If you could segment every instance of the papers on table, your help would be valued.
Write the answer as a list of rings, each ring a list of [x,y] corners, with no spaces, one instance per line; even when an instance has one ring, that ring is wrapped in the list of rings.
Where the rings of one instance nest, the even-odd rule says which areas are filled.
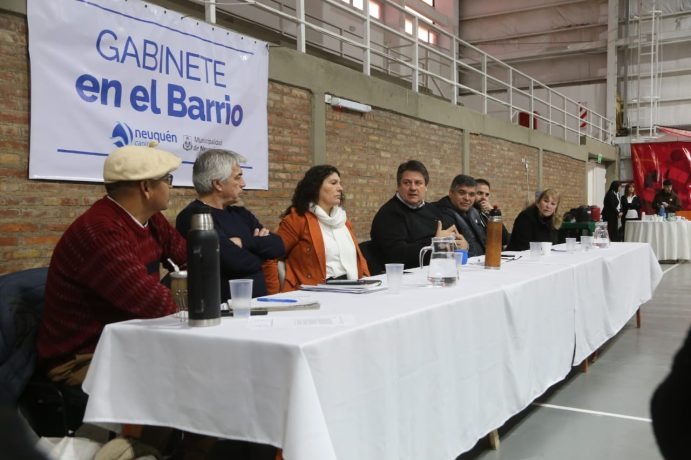
[[[380,282],[376,284],[333,284],[301,285],[301,290],[309,291],[326,292],[352,293],[357,294],[361,294],[374,292],[386,289],[386,286],[382,286]]]
[[[297,293],[291,293],[287,294],[280,294],[272,296],[267,296],[256,298],[251,300],[251,311],[268,312],[272,312],[300,310],[314,310],[320,308],[320,303],[312,297],[308,295]],[[229,299],[227,303],[221,303],[221,310],[222,314],[228,314],[232,309],[232,299]]]
[[[268,312],[275,311],[312,310],[321,308],[319,302],[311,298],[300,298],[291,296],[281,295],[275,297],[275,300],[270,297],[264,297],[252,300],[251,305],[251,311],[266,311]]]

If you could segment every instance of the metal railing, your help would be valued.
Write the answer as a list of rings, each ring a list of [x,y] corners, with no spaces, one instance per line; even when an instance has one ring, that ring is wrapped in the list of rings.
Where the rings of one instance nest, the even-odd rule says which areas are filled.
[[[615,135],[615,123],[599,113],[586,109],[581,102],[574,100],[466,42],[434,24],[424,21],[401,6],[386,0],[378,0],[386,20],[381,21],[369,15],[369,2],[364,0],[364,12],[341,0],[322,0],[319,12],[306,13],[304,0],[249,0],[248,2],[204,0],[208,18],[215,19],[216,9],[221,7],[223,12],[255,23],[294,40],[298,51],[306,53],[307,45],[335,54],[361,68],[364,74],[371,75],[373,71],[387,75],[409,85],[413,91],[426,93],[478,111],[485,115],[515,122],[569,142],[580,143],[583,136],[610,143]],[[421,24],[434,36],[433,44],[417,38]],[[413,23],[412,35],[398,29],[406,19]]]

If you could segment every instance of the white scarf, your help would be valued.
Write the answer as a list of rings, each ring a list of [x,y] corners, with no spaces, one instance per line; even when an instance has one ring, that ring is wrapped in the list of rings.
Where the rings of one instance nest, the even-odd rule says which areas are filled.
[[[329,271],[329,261],[335,261],[337,257],[342,269],[345,269],[348,279],[358,279],[357,255],[354,243],[349,231],[345,224],[347,219],[346,212],[339,206],[334,206],[330,214],[327,214],[325,210],[316,204],[311,204],[310,209],[318,218],[324,239],[327,264],[327,278],[330,276]],[[327,243],[328,239],[328,234],[332,234],[337,247],[330,247]],[[341,274],[343,270],[339,270]]]

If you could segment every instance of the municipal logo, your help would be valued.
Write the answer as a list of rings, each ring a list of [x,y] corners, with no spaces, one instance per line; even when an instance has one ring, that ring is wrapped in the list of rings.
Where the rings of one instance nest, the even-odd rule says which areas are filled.
[[[111,139],[116,147],[122,147],[131,143],[133,139],[133,131],[126,123],[122,122],[118,122],[115,126],[112,132]]]

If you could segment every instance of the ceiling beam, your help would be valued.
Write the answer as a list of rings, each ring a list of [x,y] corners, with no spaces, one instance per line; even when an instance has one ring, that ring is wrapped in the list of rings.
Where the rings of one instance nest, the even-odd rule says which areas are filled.
[[[596,23],[592,24],[588,24],[575,26],[568,26],[556,29],[538,31],[492,38],[477,40],[463,39],[476,46],[480,44],[489,43],[500,41],[506,41],[538,36],[548,35],[566,32],[589,29],[599,27],[604,28],[608,25],[605,23]]]
[[[526,12],[548,9],[560,6],[566,6],[581,3],[593,2],[593,0],[566,0],[543,5],[520,8],[508,9],[498,12],[474,15],[475,16],[466,16],[460,18],[460,22],[494,17]]]

